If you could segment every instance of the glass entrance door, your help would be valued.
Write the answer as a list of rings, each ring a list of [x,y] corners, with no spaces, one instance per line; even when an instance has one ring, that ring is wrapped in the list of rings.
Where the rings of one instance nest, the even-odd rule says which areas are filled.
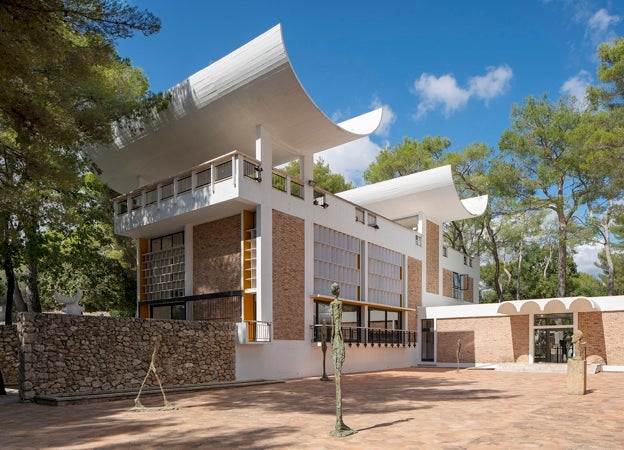
[[[423,361],[434,361],[434,319],[422,319],[422,328],[421,359]]]
[[[534,336],[535,347],[534,352],[534,362],[559,363],[566,363],[568,358],[572,355],[572,338],[573,328],[558,328],[556,329],[534,329]]]

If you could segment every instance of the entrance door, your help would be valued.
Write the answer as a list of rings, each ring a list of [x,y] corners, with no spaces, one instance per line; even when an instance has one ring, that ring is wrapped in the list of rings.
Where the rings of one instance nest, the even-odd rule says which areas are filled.
[[[422,335],[421,352],[421,361],[434,361],[434,319],[422,319],[422,330],[421,337]]]
[[[573,328],[558,328],[556,329],[534,329],[534,336],[535,347],[534,352],[534,362],[560,363],[566,363],[568,358],[572,353],[572,338]]]

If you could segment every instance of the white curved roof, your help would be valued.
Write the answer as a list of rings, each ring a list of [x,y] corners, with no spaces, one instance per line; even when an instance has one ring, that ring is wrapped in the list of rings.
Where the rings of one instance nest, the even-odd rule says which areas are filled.
[[[125,130],[119,130],[113,146],[90,151],[92,157],[102,171],[102,179],[111,187],[119,192],[126,192],[143,185],[162,179],[206,161],[235,150],[255,156],[256,125],[262,125],[271,133],[273,140],[273,165],[277,166],[292,160],[301,155],[319,152],[360,138],[373,132],[380,125],[382,110],[378,109],[340,124],[333,123],[312,101],[301,85],[291,65],[283,43],[281,26],[277,25],[263,34],[170,89],[172,99],[168,109],[143,126],[141,134],[132,134]]]
[[[337,194],[342,198],[366,208],[380,215],[406,226],[417,227],[417,216],[422,213],[428,218],[439,223],[446,221],[460,220],[475,217],[483,214],[487,206],[488,195],[460,200],[453,179],[450,164],[441,167],[357,188]]]

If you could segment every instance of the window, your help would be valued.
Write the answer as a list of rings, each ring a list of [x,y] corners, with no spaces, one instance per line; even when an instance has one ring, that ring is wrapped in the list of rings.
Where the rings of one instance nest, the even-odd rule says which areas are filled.
[[[186,320],[186,311],[185,304],[181,303],[182,304],[177,304],[158,306],[153,306],[151,316],[154,319],[177,320]]]
[[[403,298],[403,256],[398,252],[370,243],[368,243],[368,302],[375,303],[396,307],[401,307]]]
[[[468,290],[468,274],[461,274],[454,272],[452,274],[452,294],[453,298],[458,299],[463,299],[463,291]]]
[[[374,228],[378,228],[377,220],[377,216],[373,214],[369,213],[368,216],[368,226],[370,226]]]
[[[144,269],[143,267],[145,283],[142,287],[146,296],[147,300],[158,300],[181,297],[185,295],[185,274],[184,251],[184,233],[181,232],[156,238],[150,240],[150,252],[143,254]]]
[[[352,236],[315,224],[314,229],[314,294],[331,297],[330,286],[335,282],[339,284],[341,291],[340,297],[344,299],[360,300],[360,240]]]
[[[343,338],[345,342],[360,342],[361,307],[343,303],[342,307],[343,311],[342,316],[342,320]],[[314,341],[321,341],[321,328],[324,322],[328,328],[328,340],[331,339],[331,334],[332,320],[330,306],[329,302],[315,301],[315,324]]]
[[[401,322],[401,318],[402,314],[398,311],[394,311],[371,308],[369,308],[369,312],[368,325],[369,328],[374,328],[390,330],[398,330],[402,329]]]
[[[536,314],[534,318],[534,325],[537,326],[567,325],[573,325],[573,313],[562,313],[558,314]]]
[[[363,224],[364,223],[364,210],[359,208],[356,208],[355,211],[355,221]]]

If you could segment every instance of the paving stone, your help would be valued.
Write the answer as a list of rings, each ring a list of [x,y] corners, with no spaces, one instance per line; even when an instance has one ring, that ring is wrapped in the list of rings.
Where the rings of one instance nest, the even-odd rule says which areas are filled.
[[[493,371],[415,368],[380,372],[343,375],[343,421],[359,433],[343,438],[329,437],[335,421],[334,383],[319,382],[318,377],[292,380],[281,383],[168,394],[168,399],[179,409],[163,411],[131,412],[132,399],[55,407],[19,402],[15,393],[0,399],[0,422],[2,426],[1,449],[57,448],[68,449],[236,448],[255,449],[524,449],[538,448],[559,449],[614,449],[624,447],[624,373],[602,373],[587,375],[587,395],[568,395],[565,373],[521,373]],[[162,399],[154,395],[146,406],[158,406]]]

